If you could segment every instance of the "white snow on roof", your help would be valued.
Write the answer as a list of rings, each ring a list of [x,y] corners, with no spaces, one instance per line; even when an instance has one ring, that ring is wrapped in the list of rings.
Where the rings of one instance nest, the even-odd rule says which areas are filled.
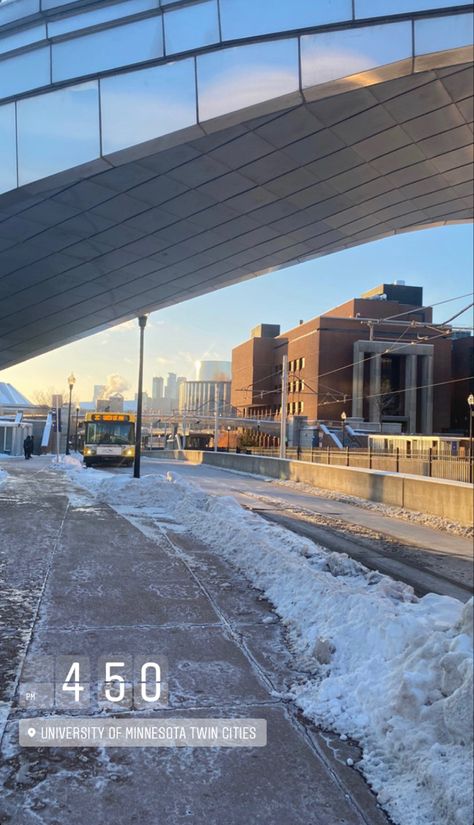
[[[4,382],[0,382],[0,404],[11,405],[32,406],[30,401],[9,383]]]

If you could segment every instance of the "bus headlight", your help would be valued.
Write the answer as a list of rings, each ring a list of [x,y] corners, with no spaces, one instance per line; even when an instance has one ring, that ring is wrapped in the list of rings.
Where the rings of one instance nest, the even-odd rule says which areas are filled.
[[[134,449],[132,448],[127,448],[124,452],[123,454],[126,456],[133,456],[134,454]]]
[[[96,450],[89,447],[85,447],[84,449],[84,453],[82,453],[86,456],[92,456],[96,454]]]

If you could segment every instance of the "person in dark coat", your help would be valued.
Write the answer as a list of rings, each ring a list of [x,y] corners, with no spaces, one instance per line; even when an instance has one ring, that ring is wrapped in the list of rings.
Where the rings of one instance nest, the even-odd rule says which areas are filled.
[[[28,435],[24,440],[23,444],[25,461],[31,458],[31,436]]]

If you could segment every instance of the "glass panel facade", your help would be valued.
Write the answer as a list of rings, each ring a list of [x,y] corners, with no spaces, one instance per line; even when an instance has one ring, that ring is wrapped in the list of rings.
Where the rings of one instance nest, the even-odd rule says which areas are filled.
[[[16,2],[10,3],[4,3],[0,4],[0,21],[2,25],[39,12],[40,8],[40,0],[17,0]]]
[[[415,21],[415,55],[419,55],[468,46],[473,43],[473,30],[474,16],[470,14],[462,14]]]
[[[106,5],[102,8],[96,8],[92,11],[80,13],[70,16],[48,23],[48,36],[53,37],[103,23],[109,21],[151,10],[157,9],[159,5],[159,0],[127,0],[127,2],[118,3],[110,5]]]
[[[41,6],[43,10],[48,10],[58,8],[59,11],[62,6],[71,5],[71,0],[41,0]]]
[[[0,99],[49,84],[50,80],[50,51],[48,46],[20,54],[0,61]]]
[[[165,13],[164,19],[165,37],[165,49],[167,54],[182,52],[219,42],[219,26],[217,0],[210,0],[196,5],[171,10]]]
[[[102,79],[101,84],[102,147],[103,154],[108,154],[128,147],[195,124],[196,120],[196,106],[194,60],[191,59]]]
[[[222,35],[223,40],[235,39],[270,33],[320,25],[352,19],[352,0],[293,0],[286,2],[277,2],[273,0],[220,0]]]
[[[161,17],[157,16],[83,36],[75,39],[53,44],[52,50],[53,60],[53,82],[107,70],[163,56],[162,29]]]
[[[94,81],[19,101],[17,105],[18,131],[18,151],[19,181],[21,185],[76,166],[99,157],[100,153],[99,125],[98,82]]]
[[[412,56],[412,43],[411,22],[392,23],[305,36],[301,38],[302,84],[304,88],[341,78],[401,60]]]
[[[299,88],[298,59],[298,45],[296,38],[232,48],[197,57],[199,116],[200,120],[205,120],[291,93]]]
[[[0,39],[0,53],[5,53],[31,44],[42,40],[46,38],[46,25],[38,25],[11,34],[7,34]],[[0,13],[0,24],[1,22],[1,11]]]
[[[0,107],[0,192],[8,191],[16,187],[17,183],[16,170],[16,145],[15,122],[15,105],[12,103]]]
[[[355,0],[355,18],[359,18],[379,17],[387,15],[410,13],[428,10],[432,10],[457,6],[469,5],[470,0],[382,0]]]

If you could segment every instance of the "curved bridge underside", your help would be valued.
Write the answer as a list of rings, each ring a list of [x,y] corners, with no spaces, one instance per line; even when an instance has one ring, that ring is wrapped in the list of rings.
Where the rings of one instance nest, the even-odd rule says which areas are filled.
[[[245,6],[249,0],[220,0],[219,42],[180,50],[178,59],[169,57],[177,36],[166,16],[198,14],[200,7],[217,8],[217,0],[199,0],[192,5],[134,0],[142,10],[131,25],[139,25],[147,44],[146,60],[128,55],[129,66],[105,67],[98,37],[120,38],[121,19],[106,22],[77,36],[78,20],[102,4],[82,2],[75,16],[54,9],[61,3],[48,0],[36,11],[34,0],[8,0],[0,5],[0,44],[15,46],[0,62],[0,354],[1,369],[124,320],[301,261],[405,231],[472,219],[472,16],[465,7],[409,16],[407,6],[417,13],[420,1],[385,3],[404,12],[393,19],[357,19],[349,2],[351,18],[312,26],[305,18],[303,31],[249,35],[247,17],[234,23],[232,46],[225,45],[227,3]],[[95,37],[93,54],[81,68],[77,50]],[[41,77],[38,53],[47,49],[48,73]],[[28,17],[12,17],[11,10],[28,3]],[[12,60],[18,67],[20,88],[11,85]],[[355,12],[375,5],[367,0],[355,0]],[[158,20],[163,34],[159,44],[153,37]],[[305,0],[296,0],[296,25]],[[200,29],[189,17],[185,31]],[[440,6],[426,1],[421,8]]]

